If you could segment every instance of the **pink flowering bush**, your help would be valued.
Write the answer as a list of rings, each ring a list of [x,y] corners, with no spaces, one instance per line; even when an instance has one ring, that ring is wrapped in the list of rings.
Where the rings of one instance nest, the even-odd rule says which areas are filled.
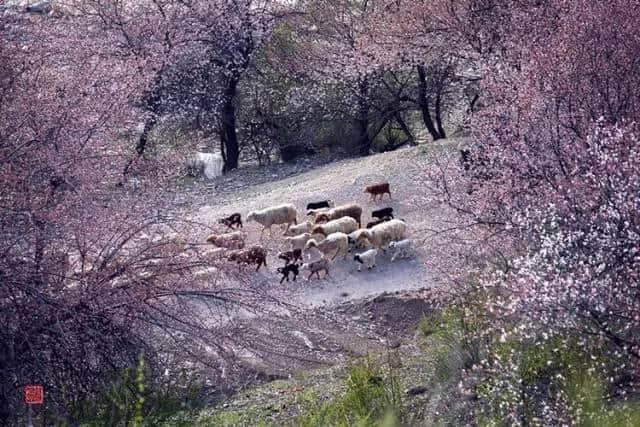
[[[491,268],[467,263],[468,280],[458,277],[460,295],[481,289],[487,297],[483,308],[491,326],[478,334],[484,340],[491,336],[494,344],[485,348],[484,362],[467,373],[473,388],[486,383],[471,381],[483,378],[494,384],[480,393],[486,402],[499,402],[495,413],[515,424],[531,422],[532,417],[547,423],[580,419],[568,394],[567,369],[578,364],[552,355],[575,352],[580,361],[601,354],[575,374],[590,372],[591,379],[605,383],[605,393],[615,397],[632,395],[638,384],[640,321],[638,290],[640,238],[640,166],[638,154],[640,107],[640,18],[636,1],[620,0],[604,3],[575,0],[540,2],[490,2],[485,9],[476,7],[481,2],[455,2],[437,14],[428,22],[441,24],[438,31],[456,33],[456,43],[466,44],[466,52],[476,52],[478,69],[483,70],[482,86],[485,106],[472,116],[470,123],[473,139],[470,148],[471,160],[466,169],[445,155],[426,171],[429,193],[458,215],[450,217],[449,237],[457,244],[466,232],[466,256],[475,251],[479,259],[486,259]],[[528,352],[545,354],[543,347],[551,347],[547,362],[553,367],[529,383],[523,379]],[[461,29],[471,20],[484,28],[475,39]]]
[[[9,425],[23,414],[22,387],[26,384],[42,384],[45,389],[45,409],[62,416],[68,415],[73,405],[104,390],[125,369],[135,365],[142,352],[152,373],[171,372],[192,362],[192,374],[206,366],[211,377],[232,376],[240,367],[225,341],[237,341],[235,349],[247,344],[237,333],[222,332],[206,322],[223,322],[240,305],[245,312],[264,307],[265,296],[248,287],[241,274],[228,273],[218,258],[201,250],[210,225],[194,223],[171,209],[172,193],[166,192],[178,172],[179,156],[172,152],[137,157],[125,135],[143,116],[135,102],[152,83],[157,52],[134,54],[135,35],[116,31],[95,14],[81,14],[57,18],[7,13],[0,24],[0,201],[0,323],[0,424]],[[224,310],[193,308],[192,296],[223,306]],[[127,163],[139,178],[136,189],[122,176]]]

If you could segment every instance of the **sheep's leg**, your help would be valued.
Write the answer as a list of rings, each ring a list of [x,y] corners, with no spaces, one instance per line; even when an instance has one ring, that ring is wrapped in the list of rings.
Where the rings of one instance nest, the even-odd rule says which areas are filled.
[[[309,275],[307,280],[310,281],[312,276],[314,273],[312,272],[311,271],[310,275]]]
[[[333,276],[330,276],[329,271],[328,269],[323,270],[325,271],[325,275],[324,278],[328,277],[326,276],[331,277]]]
[[[285,276],[283,274],[283,276],[280,281],[280,284],[282,284],[285,279],[285,277],[287,277],[288,280],[288,276]]]

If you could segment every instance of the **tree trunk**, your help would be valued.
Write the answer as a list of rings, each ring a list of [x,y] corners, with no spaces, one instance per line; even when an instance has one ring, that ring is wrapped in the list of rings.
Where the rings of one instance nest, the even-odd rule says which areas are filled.
[[[435,110],[435,116],[437,128],[441,138],[446,138],[446,134],[443,127],[442,123],[441,110],[441,104],[442,100],[441,95],[441,90],[439,89],[437,93],[436,99]]]
[[[238,168],[239,152],[239,148],[236,130],[236,122],[234,101],[237,93],[237,89],[238,79],[232,78],[229,82],[224,95],[224,101],[221,113],[221,120],[222,136],[225,146],[225,171],[229,171]]]
[[[358,117],[356,121],[358,133],[357,146],[356,146],[358,154],[364,156],[368,155],[370,152],[371,144],[371,140],[368,133],[369,121],[368,85],[367,79],[363,79],[358,83],[360,98],[358,102]]]
[[[144,128],[138,139],[135,150],[136,150],[137,155],[129,160],[125,166],[123,171],[123,175],[127,175],[130,168],[134,161],[143,155],[147,145],[150,133],[155,126],[157,122],[157,118],[155,114],[152,114],[149,119],[145,123]]]
[[[429,101],[427,93],[426,71],[424,67],[420,65],[417,66],[418,76],[418,104],[421,111],[424,123],[427,129],[434,141],[442,138],[443,137],[437,129],[431,117],[431,113],[429,107]]]

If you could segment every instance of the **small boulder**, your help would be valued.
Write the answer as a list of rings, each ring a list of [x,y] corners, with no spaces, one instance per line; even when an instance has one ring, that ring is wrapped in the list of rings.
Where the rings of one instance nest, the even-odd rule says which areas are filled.
[[[415,386],[406,390],[406,394],[410,396],[414,396],[424,394],[427,390],[428,389],[424,386]]]

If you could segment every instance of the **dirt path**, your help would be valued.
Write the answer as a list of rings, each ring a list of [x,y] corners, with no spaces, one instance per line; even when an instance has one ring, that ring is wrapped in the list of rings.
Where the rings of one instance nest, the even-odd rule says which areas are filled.
[[[285,178],[246,187],[232,191],[225,191],[225,182],[220,182],[216,187],[217,194],[207,196],[204,202],[193,214],[193,218],[213,225],[216,219],[234,212],[241,212],[244,218],[249,211],[287,202],[295,204],[298,209],[298,220],[302,222],[306,203],[313,201],[331,199],[340,204],[355,202],[363,206],[363,223],[371,220],[370,211],[389,206],[393,207],[396,217],[406,220],[409,226],[408,232],[411,238],[419,237],[420,230],[429,226],[429,219],[433,214],[429,207],[416,201],[417,190],[416,186],[422,169],[428,158],[423,147],[412,147],[375,155],[364,158],[342,160]],[[275,292],[290,297],[297,303],[309,306],[334,305],[345,301],[383,293],[437,286],[437,278],[425,268],[422,252],[418,248],[413,258],[391,262],[389,254],[381,255],[374,270],[357,272],[357,265],[350,256],[345,260],[336,260],[332,266],[331,278],[307,281],[305,276],[298,276],[298,281],[279,285],[280,276],[274,271],[283,262],[275,258],[279,251],[288,249],[284,243],[281,229],[274,227],[274,237],[260,235],[261,226],[253,221],[245,225],[244,230],[249,233],[248,244],[261,243],[269,249],[268,271],[256,273],[259,283],[272,285]],[[365,185],[387,180],[391,185],[393,199],[374,202],[363,192]],[[234,179],[232,175],[222,178],[228,183]],[[455,140],[447,143],[453,145],[460,143]]]

